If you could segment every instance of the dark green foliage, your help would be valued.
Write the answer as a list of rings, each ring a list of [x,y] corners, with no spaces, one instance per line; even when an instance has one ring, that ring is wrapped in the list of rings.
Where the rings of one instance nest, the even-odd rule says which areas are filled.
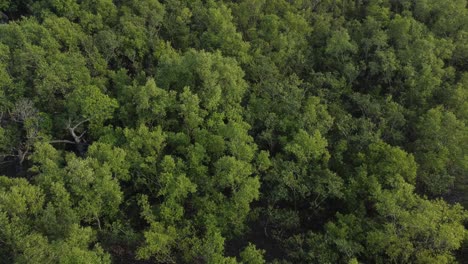
[[[468,258],[461,249],[468,244],[466,225],[468,220],[468,132],[467,74],[468,49],[468,10],[466,0],[287,1],[283,0],[130,0],[0,0],[0,175],[0,199],[0,263],[211,263],[215,264],[314,263],[453,263]]]

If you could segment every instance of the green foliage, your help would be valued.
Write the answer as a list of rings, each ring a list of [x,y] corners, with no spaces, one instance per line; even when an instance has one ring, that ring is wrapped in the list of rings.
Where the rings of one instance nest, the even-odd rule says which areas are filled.
[[[453,263],[466,259],[462,250],[467,240],[468,173],[467,100],[468,11],[465,0],[288,1],[284,0],[129,0],[0,0],[0,171],[7,176],[0,177],[0,263],[104,263],[119,262],[260,264],[273,263]]]

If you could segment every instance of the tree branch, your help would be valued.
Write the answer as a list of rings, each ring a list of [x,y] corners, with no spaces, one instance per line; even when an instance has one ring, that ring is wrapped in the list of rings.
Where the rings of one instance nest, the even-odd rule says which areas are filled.
[[[71,128],[71,119],[68,120],[68,123],[66,129],[69,130],[70,133],[74,139],[75,143],[77,144],[81,142],[81,139],[86,132],[85,130],[81,135],[77,136],[75,131],[78,127],[84,123],[89,121],[90,120],[89,118],[84,120],[83,120],[79,122]]]
[[[48,143],[52,144],[59,143],[74,144],[75,144],[77,143],[69,140],[52,140],[48,142]]]

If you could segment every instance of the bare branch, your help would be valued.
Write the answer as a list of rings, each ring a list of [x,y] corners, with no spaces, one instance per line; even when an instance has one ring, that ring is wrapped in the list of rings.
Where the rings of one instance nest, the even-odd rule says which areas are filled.
[[[71,144],[75,144],[77,143],[69,140],[52,140],[47,142],[51,144],[60,143]]]
[[[75,143],[77,144],[81,142],[81,139],[86,132],[85,130],[81,135],[78,136],[75,131],[78,127],[84,123],[89,121],[90,120],[89,118],[84,120],[83,120],[79,122],[75,125],[72,127],[71,123],[71,119],[68,120],[68,123],[66,129],[69,130],[70,133],[74,139]]]
[[[86,119],[81,121],[75,125],[72,129],[74,130],[79,126],[84,123],[90,121],[90,119],[88,118]]]
[[[16,161],[14,160],[8,160],[0,162],[0,165],[11,163]]]
[[[87,131],[86,130],[79,136],[80,140]]]
[[[34,103],[31,100],[27,99],[20,99],[14,106],[11,112],[10,111],[11,119],[16,122],[21,123],[22,123],[27,119],[36,117],[38,113],[38,110],[34,107]]]
[[[25,144],[24,149],[19,148],[17,151],[18,153],[17,157],[18,157],[19,162],[20,166],[24,161],[27,155],[29,154],[30,146],[29,144]]]

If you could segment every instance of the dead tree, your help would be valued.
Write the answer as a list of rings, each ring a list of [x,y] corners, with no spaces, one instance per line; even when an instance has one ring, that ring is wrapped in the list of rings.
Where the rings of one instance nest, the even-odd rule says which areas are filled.
[[[24,123],[26,120],[36,118],[38,113],[37,109],[34,107],[34,103],[31,100],[27,99],[21,99],[17,102],[16,102],[11,112],[10,113],[11,120],[18,123]]]
[[[79,122],[72,127],[71,123],[71,119],[69,119],[68,122],[66,129],[69,131],[73,138],[76,144],[78,144],[82,143],[82,138],[83,136],[86,132],[86,130],[83,132],[78,136],[76,132],[76,129],[81,125],[84,123],[89,121],[89,119],[86,119]]]
[[[69,140],[53,140],[48,142],[51,143],[56,143],[75,144],[76,146],[76,150],[78,151],[79,155],[84,155],[85,151],[85,142],[83,138],[86,132],[86,130],[85,129],[82,133],[78,133],[77,130],[81,125],[89,121],[91,119],[85,119],[73,125],[71,119],[69,119],[65,128],[65,129],[69,131],[70,135],[73,137],[73,141]]]
[[[34,143],[38,136],[39,132],[39,125],[38,110],[34,107],[34,103],[30,100],[25,98],[16,102],[12,110],[9,112],[10,120],[17,123],[21,124],[25,132],[25,140],[11,150],[14,154],[8,155],[16,158],[17,164],[17,171],[18,173],[22,171],[22,165],[26,158],[30,152]]]
[[[23,164],[27,157],[31,152],[35,143],[44,139],[40,134],[40,118],[37,110],[34,106],[34,103],[28,99],[21,99],[16,103],[11,111],[9,111],[9,120],[16,123],[20,124],[24,130],[25,134],[21,143],[11,149],[11,153],[4,153],[4,155],[0,155],[3,159],[9,157],[15,159],[6,161],[7,162],[12,162],[17,161],[17,173],[21,173]],[[80,155],[84,155],[85,151],[84,137],[86,130],[80,133],[78,132],[80,127],[91,119],[86,119],[79,121],[74,124],[70,118],[65,127],[65,128],[69,133],[73,140],[49,140],[45,139],[45,141],[51,144],[59,143],[72,144],[76,145],[76,149]],[[0,120],[3,119],[3,111],[0,115]]]
[[[72,122],[70,118],[65,128],[70,134],[73,138],[73,141],[69,140],[52,140],[48,142],[51,143],[60,143],[75,144],[79,144],[83,143],[83,137],[86,132],[86,130],[80,134],[78,136],[77,131],[78,127],[84,123],[89,121],[89,119],[87,119],[83,120],[72,126]]]

